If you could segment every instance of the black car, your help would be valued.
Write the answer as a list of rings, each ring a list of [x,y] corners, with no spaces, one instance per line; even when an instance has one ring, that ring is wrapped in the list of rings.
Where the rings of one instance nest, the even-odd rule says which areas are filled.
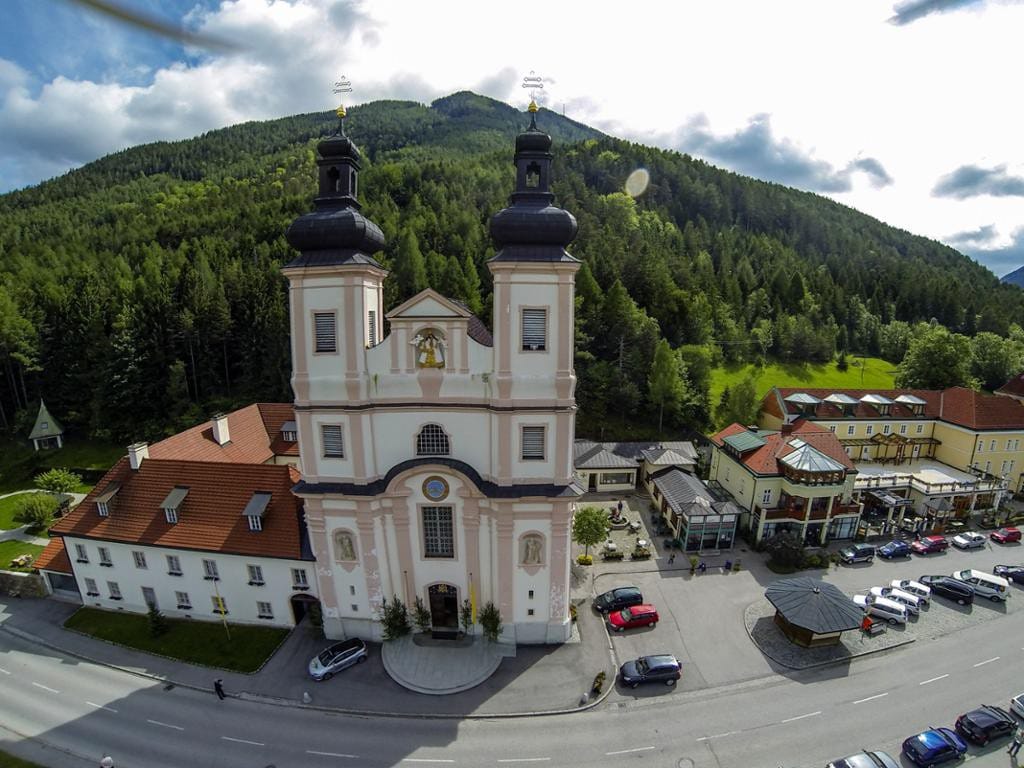
[[[936,575],[924,575],[919,578],[920,583],[930,588],[933,595],[939,595],[955,601],[960,605],[968,605],[973,603],[975,594],[973,589],[963,582],[948,576]]]
[[[859,562],[872,562],[876,551],[874,546],[866,544],[851,544],[839,550],[839,555],[842,562],[847,564]]]
[[[602,614],[606,614],[643,603],[643,596],[638,588],[630,586],[616,588],[597,596],[593,603],[595,609]]]
[[[681,663],[672,655],[653,655],[640,657],[623,664],[620,669],[620,679],[623,684],[635,688],[642,683],[660,682],[668,686],[674,686],[681,676]]]
[[[1001,707],[985,705],[960,716],[956,721],[955,727],[958,732],[972,741],[983,746],[993,739],[1011,734],[1015,728],[1015,723],[1012,717]]]
[[[997,565],[993,567],[993,573],[1014,583],[1024,585],[1024,566],[1006,565]]]

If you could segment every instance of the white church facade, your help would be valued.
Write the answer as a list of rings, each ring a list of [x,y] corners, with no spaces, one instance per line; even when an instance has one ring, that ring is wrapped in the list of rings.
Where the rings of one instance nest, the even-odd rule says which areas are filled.
[[[388,275],[373,257],[385,246],[381,231],[360,213],[356,195],[360,153],[343,132],[319,143],[320,184],[315,211],[297,219],[287,236],[300,255],[283,269],[290,284],[294,403],[302,479],[293,491],[303,500],[327,636],[379,638],[381,607],[395,595],[411,606],[418,596],[429,609],[435,630],[458,630],[460,608],[467,600],[474,611],[490,600],[500,609],[507,639],[521,643],[556,643],[568,640],[572,514],[581,489],[574,480],[574,275],[580,264],[564,250],[577,231],[573,216],[553,206],[550,190],[551,139],[532,124],[516,141],[517,182],[510,205],[492,218],[491,231],[500,251],[488,264],[494,280],[493,336],[464,306],[427,289],[384,315],[383,284]],[[385,317],[390,331],[382,337]]]

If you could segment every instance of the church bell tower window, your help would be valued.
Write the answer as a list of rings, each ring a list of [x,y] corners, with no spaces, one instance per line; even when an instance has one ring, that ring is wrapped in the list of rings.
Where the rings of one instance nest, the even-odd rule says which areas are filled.
[[[526,172],[526,188],[538,188],[540,183],[540,178],[541,170],[539,164],[535,162],[533,162],[528,165]]]
[[[445,456],[450,455],[450,446],[448,437],[441,426],[437,424],[426,424],[421,429],[417,437],[416,454],[420,456],[440,455]]]

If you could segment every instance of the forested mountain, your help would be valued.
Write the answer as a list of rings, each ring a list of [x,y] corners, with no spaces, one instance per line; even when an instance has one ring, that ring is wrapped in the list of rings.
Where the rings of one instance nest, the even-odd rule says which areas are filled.
[[[290,400],[286,284],[278,270],[292,255],[282,235],[294,217],[311,210],[315,176],[315,142],[337,126],[330,112],[229,127],[186,141],[153,143],[114,154],[44,184],[0,197],[0,428],[23,423],[42,395],[53,414],[77,430],[120,440],[154,438],[219,408],[255,400]],[[1024,294],[949,247],[898,230],[822,197],[732,174],[687,156],[617,140],[543,109],[537,123],[555,137],[555,199],[579,218],[579,236],[569,250],[586,264],[579,273],[579,397],[585,426],[609,413],[655,421],[664,403],[666,424],[704,427],[709,419],[706,372],[714,362],[770,355],[792,360],[827,359],[845,349],[900,359],[908,344],[907,323],[932,320],[968,336],[986,330],[1005,337],[1024,315]],[[351,109],[345,126],[365,154],[360,196],[365,210],[389,238],[383,261],[392,272],[385,299],[391,307],[427,285],[465,302],[489,322],[490,280],[484,263],[494,254],[486,225],[513,189],[512,137],[526,125],[526,116],[502,103],[461,92],[427,106],[406,102],[378,102]],[[650,186],[636,199],[623,192],[626,177],[638,167],[649,170]],[[661,339],[672,349],[658,364],[674,366],[675,378],[651,373]]]
[[[1024,288],[1024,266],[1022,266],[1012,272],[1005,275],[1001,278],[1001,282]]]

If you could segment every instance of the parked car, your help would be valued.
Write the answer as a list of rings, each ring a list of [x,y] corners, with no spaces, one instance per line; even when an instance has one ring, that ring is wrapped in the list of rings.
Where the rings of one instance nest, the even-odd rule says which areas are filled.
[[[983,746],[993,739],[1009,735],[1015,730],[1016,724],[1012,717],[1002,708],[989,705],[985,705],[960,716],[956,721],[955,726],[957,732],[979,745]]]
[[[974,591],[969,585],[950,577],[939,575],[922,575],[918,581],[924,585],[930,588],[932,593],[953,600],[963,606],[972,604],[974,600]]]
[[[952,578],[963,582],[972,588],[976,595],[989,598],[993,602],[1005,601],[1010,596],[1008,580],[997,575],[990,574],[974,569],[965,569],[951,573]]]
[[[938,552],[942,552],[948,549],[949,543],[945,537],[937,535],[923,537],[910,545],[912,550],[915,554],[924,555]]]
[[[661,682],[668,686],[673,686],[681,677],[681,664],[673,655],[652,655],[640,657],[624,663],[620,669],[620,679],[622,684],[634,688],[643,683]]]
[[[993,573],[1015,583],[1024,585],[1024,566],[1004,565],[996,565],[993,569]]]
[[[890,625],[902,624],[906,623],[908,616],[908,609],[903,605],[895,601],[882,597],[876,597],[872,595],[853,595],[853,602],[870,615],[886,620]]]
[[[852,544],[840,549],[838,554],[842,562],[848,564],[860,562],[872,562],[875,554],[875,547],[867,544]]]
[[[973,549],[984,548],[987,540],[983,534],[977,532],[969,531],[954,536],[951,543],[958,548],[963,549]]]
[[[917,596],[923,604],[929,603],[931,595],[930,588],[917,581],[906,579],[897,579],[890,582],[890,586]]]
[[[334,644],[320,653],[309,662],[308,671],[311,677],[317,681],[324,681],[329,679],[338,672],[348,667],[365,661],[367,657],[367,650],[364,642],[358,638],[353,638]]]
[[[1015,527],[1004,527],[992,532],[990,535],[991,540],[1004,544],[1016,542],[1020,542],[1022,538],[1021,531]]]
[[[911,553],[911,549],[909,544],[900,540],[893,540],[882,546],[877,551],[878,556],[887,559],[892,559],[898,557],[909,557]],[[865,755],[870,753],[861,753]]]
[[[921,599],[915,595],[897,588],[884,587],[873,587],[869,590],[871,595],[895,601],[905,606],[909,614],[914,615],[919,615],[921,608]]]
[[[621,632],[627,629],[645,626],[654,627],[659,620],[659,616],[654,606],[650,604],[642,604],[611,612],[608,616],[607,622],[610,629]]]
[[[1024,692],[1011,699],[1010,706],[1010,711],[1024,720]]]
[[[639,589],[634,586],[616,588],[597,596],[593,603],[595,609],[600,613],[605,614],[643,603],[643,596]]]
[[[826,768],[899,768],[899,762],[885,752],[877,751],[863,751],[856,754],[830,762]]]
[[[967,752],[967,745],[956,732],[948,728],[933,728],[907,739],[903,742],[902,751],[914,763],[920,766],[933,766],[939,763],[954,760],[958,760]]]

